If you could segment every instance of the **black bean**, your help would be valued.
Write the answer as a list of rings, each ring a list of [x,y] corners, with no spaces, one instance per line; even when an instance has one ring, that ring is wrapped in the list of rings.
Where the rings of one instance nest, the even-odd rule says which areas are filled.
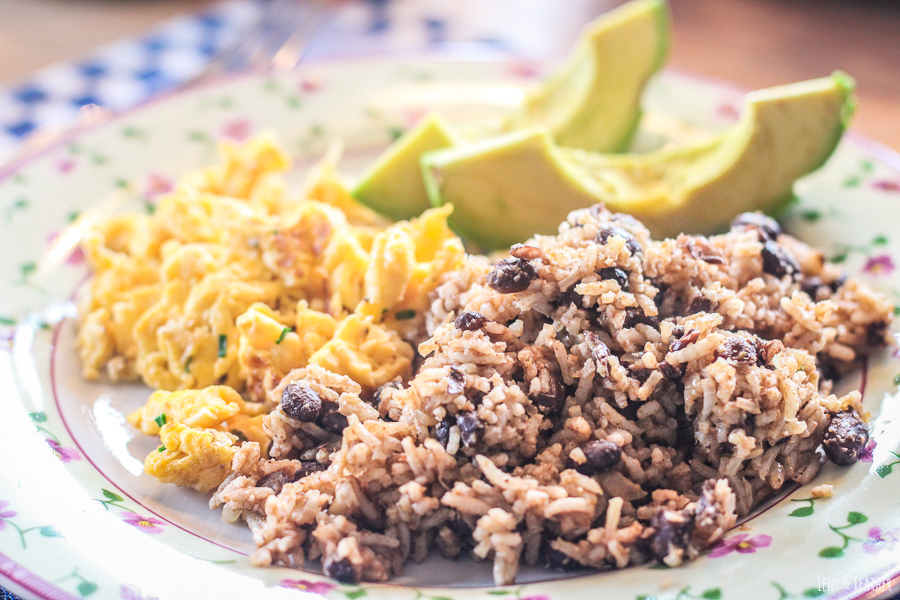
[[[616,444],[610,441],[604,440],[593,440],[579,446],[586,458],[585,462],[575,467],[579,472],[587,475],[591,475],[607,471],[613,468],[620,462],[622,455],[621,448]]]
[[[692,328],[688,332],[683,334],[672,342],[671,342],[669,350],[672,352],[682,350],[690,344],[696,342],[700,335],[700,331]],[[678,332],[680,326],[673,329],[673,337],[677,330]],[[684,331],[682,327],[679,331]]]
[[[757,345],[749,339],[738,337],[731,337],[724,342],[718,351],[718,355],[731,362],[743,364],[755,364],[758,359]]]
[[[443,420],[438,422],[435,427],[435,438],[446,448],[449,442],[450,432],[452,425],[453,427],[452,417],[448,417]]]
[[[789,275],[793,275],[800,272],[800,268],[794,260],[786,251],[786,250],[774,241],[766,241],[761,252],[763,267],[763,272],[773,275],[780,278]]]
[[[674,380],[679,380],[684,376],[686,368],[685,363],[680,363],[676,366],[671,364],[666,361],[662,361],[659,365],[659,370],[667,379]]]
[[[267,487],[273,490],[274,494],[278,494],[281,492],[283,485],[291,481],[291,478],[283,471],[275,471],[260,478],[256,483],[256,487]]]
[[[640,367],[635,367],[633,366],[628,368],[629,376],[637,380],[642,384],[646,382],[649,378],[653,371],[653,370],[642,366]]]
[[[465,383],[466,379],[465,375],[458,367],[450,366],[447,382],[447,392],[452,395],[459,395],[464,393],[465,389]]]
[[[488,320],[483,314],[475,311],[464,311],[458,315],[454,322],[455,328],[465,331],[473,331],[482,329],[484,327]]]
[[[559,306],[566,306],[572,303],[577,308],[584,308],[583,301],[583,296],[576,292],[574,286],[559,294],[556,301]]]
[[[328,402],[323,405],[323,409],[318,421],[319,425],[326,430],[332,433],[341,434],[348,425],[348,421],[347,417],[339,412],[337,403],[332,402]]]
[[[848,276],[844,273],[842,273],[833,281],[828,284],[832,292],[836,292],[847,282]]]
[[[854,411],[842,412],[834,415],[829,426],[826,431],[823,443],[823,449],[827,457],[837,465],[851,465],[858,461],[861,454],[869,439],[869,434],[867,425]]]
[[[549,374],[547,390],[538,392],[530,396],[534,403],[543,414],[549,415],[558,413],[562,408],[567,396],[566,390],[560,375],[555,374],[552,370]]]
[[[379,402],[382,400],[382,396],[389,391],[403,389],[402,383],[399,381],[390,381],[378,387],[374,393],[373,397],[375,402]]]
[[[642,309],[627,309],[623,327],[626,328],[634,328],[636,325],[641,324],[647,325],[659,331],[660,320],[658,316],[647,316]]]
[[[681,513],[666,510],[661,508],[652,519],[651,526],[655,531],[651,539],[650,550],[657,559],[664,560],[674,549],[686,549],[694,526],[693,519]]]
[[[831,358],[823,354],[817,355],[818,369],[820,373],[820,384],[827,380],[833,382],[837,382],[840,378],[842,374]]]
[[[596,237],[597,242],[606,245],[611,236],[618,236],[625,240],[627,248],[632,256],[640,256],[643,254],[642,247],[633,234],[621,227],[617,226],[609,226],[601,229],[598,233]]]
[[[479,441],[484,430],[484,425],[475,412],[471,411],[462,411],[457,416],[457,424],[460,434],[460,438],[464,446],[469,447],[476,445]]]
[[[353,565],[349,558],[345,557],[336,561],[327,559],[323,562],[323,569],[326,575],[335,579],[343,583],[358,583],[360,579],[359,569]]]
[[[749,212],[738,215],[731,224],[731,229],[739,231],[756,230],[761,242],[775,240],[782,231],[781,226],[772,218],[758,212]]]
[[[617,267],[609,267],[598,270],[598,275],[605,280],[615,280],[623,291],[627,291],[629,284],[628,273],[622,269]]]
[[[307,461],[301,461],[301,467],[295,472],[294,481],[298,480],[314,473],[323,471],[327,469],[327,465],[318,462],[318,461],[312,460]]]
[[[830,292],[830,287],[826,286],[820,277],[812,276],[803,279],[800,284],[801,290],[809,296],[811,300],[816,301],[820,294],[824,295]]]
[[[711,313],[715,306],[713,301],[703,296],[698,296],[692,300],[687,310],[687,314],[695,314],[700,312]]]
[[[531,282],[538,278],[537,270],[529,261],[517,258],[500,260],[486,278],[487,284],[496,291],[504,294],[520,292],[528,288]]]
[[[297,382],[290,382],[283,390],[281,401],[282,410],[290,417],[305,422],[312,422],[316,421],[322,408],[322,401],[318,394],[309,387]]]
[[[885,338],[889,324],[883,321],[868,324],[866,331],[866,342],[869,346],[876,347],[884,346],[888,343]]]
[[[564,553],[552,547],[548,540],[542,545],[541,552],[544,562],[548,568],[559,571],[567,571],[581,568],[582,565]]]
[[[666,292],[670,289],[670,285],[660,280],[654,280],[650,283],[657,289],[657,292],[653,299],[655,304],[659,309],[666,300]]]
[[[454,534],[459,542],[462,549],[467,549],[472,548],[475,544],[473,538],[473,530],[464,519],[458,516],[447,521],[446,525],[450,531]]]

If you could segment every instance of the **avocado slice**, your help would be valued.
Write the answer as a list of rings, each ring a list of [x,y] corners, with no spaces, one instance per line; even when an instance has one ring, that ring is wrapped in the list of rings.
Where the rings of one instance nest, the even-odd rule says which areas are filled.
[[[820,167],[834,151],[855,107],[853,79],[839,71],[828,77],[751,92],[746,97],[740,120],[728,130],[697,142],[641,155],[602,154],[557,146],[545,127],[496,136],[476,143],[426,153],[422,158],[423,177],[432,204],[453,203],[454,211],[450,224],[464,237],[488,249],[504,248],[538,234],[552,234],[571,210],[602,201],[612,210],[629,213],[642,220],[656,237],[674,236],[681,232],[710,233],[724,227],[739,213],[755,210],[773,212],[791,198],[794,180]]]
[[[584,30],[570,55],[554,73],[526,93],[523,102],[509,118],[506,128],[512,130],[545,124],[559,145],[601,152],[619,152],[626,148],[636,130],[641,114],[641,96],[646,83],[662,66],[668,51],[669,13],[664,0],[633,0],[595,20]]]
[[[545,124],[560,144],[600,151],[620,151],[628,144],[641,116],[640,99],[645,83],[661,67],[667,52],[669,19],[665,0],[633,0],[598,17],[582,33],[573,52],[553,75],[526,92],[523,102],[504,121],[499,130],[508,131]],[[362,175],[351,193],[358,201],[383,214],[396,219],[406,219],[418,215],[430,206],[421,177],[419,159],[424,152],[461,143],[460,138],[473,136],[453,131],[440,117],[432,114],[389,146]]]
[[[417,216],[430,207],[418,160],[426,152],[454,145],[454,135],[440,116],[432,114],[422,119],[416,126],[406,132],[399,138],[367,168],[351,193],[355,199],[382,214],[396,220],[404,220]]]

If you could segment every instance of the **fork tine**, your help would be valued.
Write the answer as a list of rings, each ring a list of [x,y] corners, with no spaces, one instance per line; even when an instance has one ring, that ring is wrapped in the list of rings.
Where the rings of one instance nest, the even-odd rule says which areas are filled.
[[[238,41],[225,49],[208,67],[201,78],[231,73],[241,70],[254,67],[272,66],[273,62],[281,53],[283,63],[285,55],[295,57],[290,68],[296,65],[309,40],[324,20],[327,13],[325,0],[270,0],[257,20]],[[292,49],[282,55],[287,45]]]

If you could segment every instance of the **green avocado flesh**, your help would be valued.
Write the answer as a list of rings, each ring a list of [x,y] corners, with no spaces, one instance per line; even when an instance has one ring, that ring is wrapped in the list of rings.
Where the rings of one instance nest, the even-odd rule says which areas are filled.
[[[613,211],[628,213],[643,221],[655,237],[670,237],[682,232],[712,233],[726,226],[739,213],[755,210],[773,212],[791,198],[794,180],[820,167],[834,151],[854,109],[854,80],[840,72],[828,77],[748,93],[739,121],[730,130],[695,143],[641,155],[616,155],[596,153],[557,146],[545,127],[501,135],[476,143],[426,153],[421,159],[426,188],[433,205],[453,203],[452,226],[464,237],[490,250],[507,247],[537,234],[552,234],[570,211],[600,201]]]
[[[422,213],[429,205],[420,167],[420,156],[429,151],[454,145],[453,135],[444,121],[435,115],[429,115],[397,140],[369,166],[352,192],[354,198],[378,212],[396,220],[409,219]]]
[[[560,68],[528,93],[522,103],[509,119],[507,129],[512,130],[539,125],[545,125],[559,145],[601,152],[618,152],[625,149],[637,127],[641,114],[641,95],[648,80],[663,65],[668,49],[669,18],[666,4],[661,0],[634,0],[606,14],[589,25],[580,37],[572,53]]]
[[[524,101],[507,117],[501,131],[511,131],[545,124],[561,145],[614,153],[623,150],[637,127],[641,115],[640,98],[647,81],[661,66],[666,56],[668,37],[668,12],[664,0],[634,0],[595,19],[581,34],[573,52],[557,71],[525,94]],[[383,214],[396,219],[412,218],[429,207],[418,159],[424,152],[461,143],[448,125],[435,115],[431,115],[387,148],[362,175],[352,194],[358,201]]]

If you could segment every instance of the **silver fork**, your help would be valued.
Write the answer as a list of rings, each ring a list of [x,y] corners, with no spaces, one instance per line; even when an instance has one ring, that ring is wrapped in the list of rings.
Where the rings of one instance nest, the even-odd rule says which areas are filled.
[[[290,71],[297,66],[313,38],[330,14],[333,3],[329,0],[269,0],[256,21],[235,41],[219,53],[201,74],[190,81],[188,85],[212,80],[230,74],[246,70],[284,72]]]

